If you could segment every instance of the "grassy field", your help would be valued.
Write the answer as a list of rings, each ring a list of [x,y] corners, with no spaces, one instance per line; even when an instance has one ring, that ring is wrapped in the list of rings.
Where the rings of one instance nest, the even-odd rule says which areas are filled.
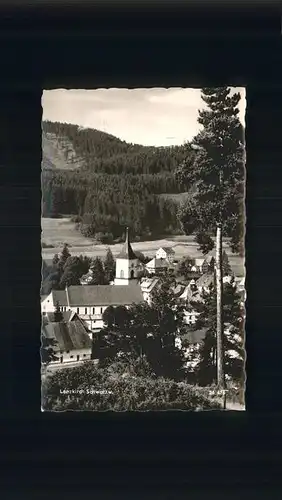
[[[69,218],[54,219],[50,218],[41,218],[42,232],[42,242],[48,245],[52,245],[52,248],[42,248],[42,258],[48,262],[52,260],[54,254],[60,252],[65,242],[70,246],[70,251],[73,255],[82,254],[92,257],[104,257],[109,246],[115,257],[120,251],[123,244],[107,245],[99,244],[94,246],[91,239],[85,238],[80,232],[75,229],[75,223],[71,222]],[[203,257],[201,253],[197,250],[197,245],[193,240],[193,236],[180,235],[178,236],[172,236],[165,239],[137,242],[132,245],[136,251],[140,251],[146,255],[153,258],[157,249],[163,246],[174,248],[176,259],[180,259],[185,256],[191,256],[192,258]],[[226,241],[224,241],[224,247],[229,257],[230,263],[236,276],[244,276],[244,261],[241,257],[231,254]]]

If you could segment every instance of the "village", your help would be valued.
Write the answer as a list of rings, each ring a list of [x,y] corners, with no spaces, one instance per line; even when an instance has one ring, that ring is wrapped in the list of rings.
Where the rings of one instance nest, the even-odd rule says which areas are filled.
[[[197,103],[195,89],[97,89],[91,93],[91,110],[117,105],[122,101],[131,120],[124,120],[122,134],[121,121],[103,128],[98,120],[82,123],[81,112],[70,123],[63,112],[55,120],[52,111],[55,94],[47,93],[43,108],[45,112],[42,131],[42,281],[40,290],[42,323],[41,327],[42,399],[45,410],[144,411],[171,409],[184,410],[229,409],[232,402],[244,409],[245,359],[244,340],[245,336],[244,199],[245,176],[244,163],[244,89],[221,87],[199,89]],[[58,103],[68,100],[70,108],[86,100],[86,94],[64,91],[58,96]],[[167,143],[168,131],[160,132],[160,123],[166,123],[176,134],[181,109],[184,114],[178,137]],[[139,111],[147,106],[150,119],[141,133]],[[161,119],[149,128],[156,115],[164,109],[170,118],[167,122]],[[191,131],[187,130],[187,116],[191,116]]]
[[[64,290],[51,290],[49,295],[41,297],[42,328],[42,336],[48,340],[52,339],[54,345],[55,359],[48,362],[48,372],[61,368],[77,366],[86,361],[94,358],[93,349],[96,337],[104,326],[104,314],[110,306],[116,308],[122,306],[128,308],[133,304],[139,304],[143,302],[151,303],[151,297],[162,276],[168,276],[172,278],[171,287],[175,296],[184,304],[184,319],[187,331],[184,337],[187,345],[185,352],[188,364],[191,356],[204,340],[206,333],[205,329],[194,329],[199,313],[191,304],[202,300],[203,293],[209,293],[215,278],[215,258],[213,252],[201,258],[197,258],[188,263],[189,271],[184,277],[176,273],[179,263],[175,259],[175,251],[171,248],[159,248],[156,252],[154,257],[145,264],[141,262],[135,253],[130,241],[129,229],[127,227],[125,240],[122,250],[117,256],[115,263],[115,278],[109,285],[91,285],[93,270],[91,266],[88,273],[80,278],[80,285],[66,286]],[[242,309],[244,305],[245,290],[244,278],[235,277],[229,265],[228,271],[224,273],[223,282],[232,282],[242,297]],[[176,336],[175,346],[182,348],[181,338]],[[224,252],[224,257],[229,260]]]

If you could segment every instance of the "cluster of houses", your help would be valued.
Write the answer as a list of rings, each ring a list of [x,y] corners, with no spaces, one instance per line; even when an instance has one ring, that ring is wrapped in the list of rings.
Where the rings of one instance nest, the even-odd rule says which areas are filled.
[[[104,327],[103,313],[110,306],[123,306],[128,307],[134,303],[138,304],[144,301],[150,303],[153,291],[159,280],[158,274],[174,265],[175,254],[172,248],[160,248],[153,259],[145,265],[149,272],[147,277],[139,278],[140,269],[144,269],[143,265],[133,251],[127,230],[125,244],[116,259],[116,273],[114,282],[109,285],[87,285],[84,280],[80,286],[68,286],[63,290],[52,290],[49,295],[41,298],[42,328],[42,334],[47,338],[53,338],[56,344],[57,359],[50,364],[63,364],[71,362],[79,362],[91,358],[92,338]],[[188,285],[177,283],[174,288],[174,294],[183,300],[186,306],[185,315],[185,320],[188,327],[194,324],[197,318],[197,313],[190,304],[201,299],[202,290],[208,291],[214,280],[214,259],[212,255],[204,259],[196,259],[191,271],[201,275],[196,279],[191,279]],[[191,330],[188,336],[189,343],[193,345],[202,341],[204,333],[200,332],[196,333]],[[61,321],[57,322],[54,313],[58,308],[62,315]],[[245,287],[242,280],[241,286]]]

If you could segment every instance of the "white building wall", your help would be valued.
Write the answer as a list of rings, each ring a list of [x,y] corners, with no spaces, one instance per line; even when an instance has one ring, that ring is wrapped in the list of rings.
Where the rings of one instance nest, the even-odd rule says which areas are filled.
[[[159,259],[166,259],[171,263],[173,262],[174,258],[174,253],[169,253],[162,248],[161,248],[157,250],[156,254],[156,258]]]
[[[156,258],[159,259],[163,258],[164,259],[168,258],[167,257],[167,255],[166,251],[161,248],[158,250],[157,250],[156,254]]]
[[[123,281],[123,285],[124,284],[124,280],[127,280],[132,279],[131,274],[132,270],[134,272],[134,276],[136,279],[138,270],[140,269],[139,260],[137,259],[132,260],[122,259],[117,258],[116,261],[116,279],[119,280]]]
[[[53,296],[52,291],[41,303],[41,312],[44,313],[50,313],[55,311],[55,307],[53,301]]]
[[[187,325],[192,325],[196,323],[197,317],[199,314],[198,312],[194,311],[185,311],[184,316],[184,320]]]
[[[72,350],[68,352],[64,351],[63,353],[57,352],[56,355],[58,359],[57,361],[54,361],[50,363],[50,365],[54,365],[63,364],[70,362],[78,362],[91,359],[91,348],[84,348],[86,349]]]

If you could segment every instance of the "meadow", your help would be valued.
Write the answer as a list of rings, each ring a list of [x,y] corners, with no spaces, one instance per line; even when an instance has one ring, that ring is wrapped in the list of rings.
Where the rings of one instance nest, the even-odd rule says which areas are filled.
[[[76,225],[70,219],[71,218],[41,218],[42,233],[41,240],[47,246],[51,248],[42,248],[42,258],[49,263],[52,259],[55,253],[60,252],[65,242],[69,245],[71,254],[76,255],[82,254],[91,257],[104,257],[109,246],[114,256],[119,253],[123,245],[122,243],[110,245],[100,244],[94,244],[93,240],[86,238],[76,229]],[[180,235],[176,236],[171,236],[164,239],[135,242],[132,245],[134,250],[142,252],[145,255],[153,258],[157,249],[164,246],[173,248],[175,252],[175,258],[178,260],[185,256],[190,256],[193,258],[203,258],[202,254],[197,249],[197,245],[193,240],[193,236]],[[244,259],[237,255],[233,255],[230,251],[226,240],[223,244],[225,250],[229,257],[229,261],[236,276],[244,276]]]

